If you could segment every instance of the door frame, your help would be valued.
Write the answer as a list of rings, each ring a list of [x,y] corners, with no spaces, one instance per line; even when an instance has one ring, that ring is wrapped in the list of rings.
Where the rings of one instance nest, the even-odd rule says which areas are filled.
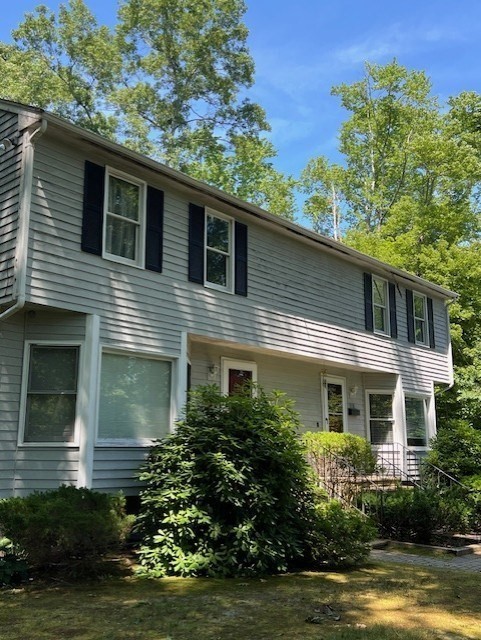
[[[342,390],[342,407],[343,429],[342,433],[349,433],[348,424],[348,415],[347,398],[346,377],[325,374],[322,378],[321,383],[321,403],[322,425],[322,431],[329,431],[328,393],[328,385],[331,384],[340,385]]]

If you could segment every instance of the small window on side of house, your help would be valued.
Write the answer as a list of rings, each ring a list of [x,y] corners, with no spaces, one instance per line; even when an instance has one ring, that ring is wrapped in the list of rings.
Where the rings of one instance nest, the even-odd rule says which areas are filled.
[[[206,209],[205,238],[205,284],[210,287],[227,291],[232,293],[233,283],[233,245],[232,220],[226,217],[210,211]]]
[[[407,442],[407,446],[420,447],[427,447],[427,399],[419,397],[406,396],[405,401],[406,422]]]
[[[75,442],[75,427],[78,384],[79,346],[55,345],[36,345],[29,346],[28,359],[28,378],[26,388],[25,418],[23,436],[23,443],[59,443],[70,444]]]
[[[425,295],[414,292],[413,297],[414,325],[414,332],[416,344],[428,345],[428,332],[427,309],[427,300]]]

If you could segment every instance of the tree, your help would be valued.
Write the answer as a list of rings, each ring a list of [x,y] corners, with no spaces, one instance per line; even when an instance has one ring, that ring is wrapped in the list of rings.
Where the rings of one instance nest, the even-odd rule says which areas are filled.
[[[14,44],[0,44],[0,70],[4,79],[1,97],[33,104],[51,110],[79,125],[122,142],[131,148],[154,157],[192,175],[202,175],[203,179],[244,198],[257,202],[289,217],[293,215],[292,181],[274,169],[271,161],[276,151],[264,136],[269,129],[263,108],[240,95],[252,87],[254,66],[246,44],[248,32],[242,20],[246,8],[242,0],[125,0],[119,10],[115,29],[100,25],[82,0],[70,0],[69,6],[61,5],[57,16],[45,7],[38,7],[13,33]],[[281,196],[269,187],[273,182],[279,184]]]
[[[340,85],[332,90],[351,114],[341,127],[340,150],[344,157],[343,165],[331,165],[323,158],[312,159],[303,173],[304,188],[308,193],[305,211],[318,227],[335,234],[330,220],[333,214],[333,202],[340,212],[337,232],[346,243],[364,252],[458,292],[461,298],[451,306],[452,330],[456,385],[450,396],[440,396],[441,412],[457,413],[481,426],[481,332],[478,321],[481,311],[480,225],[479,192],[481,181],[481,95],[466,92],[449,99],[446,109],[431,94],[431,83],[424,73],[409,70],[394,61],[384,66],[367,64],[364,79],[351,85]]]

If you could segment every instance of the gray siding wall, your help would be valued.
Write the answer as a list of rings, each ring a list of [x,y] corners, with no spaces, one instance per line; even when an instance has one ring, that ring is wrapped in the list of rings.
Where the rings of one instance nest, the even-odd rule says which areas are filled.
[[[31,237],[30,281],[28,295],[32,301],[102,315],[102,339],[174,355],[178,353],[181,331],[324,360],[336,365],[399,373],[416,387],[423,379],[448,382],[447,341],[443,301],[434,299],[437,345],[435,350],[408,345],[404,288],[398,294],[399,340],[393,340],[368,333],[364,329],[363,274],[362,268],[268,229],[249,219],[249,294],[247,298],[214,291],[187,281],[188,197],[169,191],[165,192],[164,271],[159,274],[118,264],[80,252],[80,239],[84,156],[48,142],[46,137],[40,139],[36,153],[34,182],[36,187],[32,202],[33,230]],[[161,189],[162,181],[146,172],[139,176]],[[139,175],[138,171],[104,158],[124,170]],[[100,163],[103,157],[90,157]]]
[[[21,144],[0,155],[0,306],[9,302],[13,298],[14,276],[14,262],[18,219],[19,191],[21,168]],[[18,116],[0,109],[0,139],[18,136]]]
[[[349,431],[365,435],[365,417],[362,372],[382,373],[384,377],[400,373],[408,388],[431,388],[432,381],[448,382],[447,337],[443,300],[434,299],[437,344],[435,350],[408,345],[404,288],[400,286],[397,293],[399,340],[393,340],[364,331],[363,268],[271,229],[244,214],[223,208],[223,212],[249,224],[249,294],[247,298],[208,289],[188,282],[188,201],[203,203],[197,197],[168,188],[162,178],[151,172],[122,162],[99,149],[83,153],[50,138],[48,132],[36,142],[27,287],[28,302],[79,313],[100,315],[100,344],[176,358],[180,357],[182,332],[241,345],[257,354],[260,382],[268,388],[280,388],[296,399],[306,428],[316,429],[320,413],[320,369],[325,369],[328,374],[346,376],[346,387],[359,386],[357,396],[347,401],[361,409],[361,416],[349,417]],[[164,258],[162,274],[133,268],[80,251],[84,162],[86,158],[99,164],[109,164],[165,191]],[[146,452],[138,448],[96,447],[93,466],[93,488],[134,492],[139,485],[132,478]],[[45,482],[70,481],[76,473],[77,450],[44,450],[44,460],[53,467]],[[37,487],[38,453],[22,451],[22,480],[18,482],[18,491]],[[212,353],[196,351],[192,356],[193,379],[205,383],[201,370]],[[48,329],[37,325],[38,335],[45,339]],[[286,355],[290,355],[288,375],[285,371]],[[229,356],[229,352],[219,349],[216,356]]]

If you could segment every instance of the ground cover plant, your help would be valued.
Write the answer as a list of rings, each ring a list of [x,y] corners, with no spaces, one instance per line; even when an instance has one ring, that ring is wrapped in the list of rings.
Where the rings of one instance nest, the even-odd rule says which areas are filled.
[[[384,563],[345,573],[335,572],[290,574],[266,578],[206,579],[165,578],[161,580],[145,580],[128,574],[101,582],[70,585],[57,582],[42,588],[35,586],[0,591],[0,627],[2,640],[50,640],[54,638],[82,640],[236,640],[270,640],[277,638],[296,640],[471,640],[481,638],[480,623],[479,575],[449,570],[437,571],[417,567]]]

